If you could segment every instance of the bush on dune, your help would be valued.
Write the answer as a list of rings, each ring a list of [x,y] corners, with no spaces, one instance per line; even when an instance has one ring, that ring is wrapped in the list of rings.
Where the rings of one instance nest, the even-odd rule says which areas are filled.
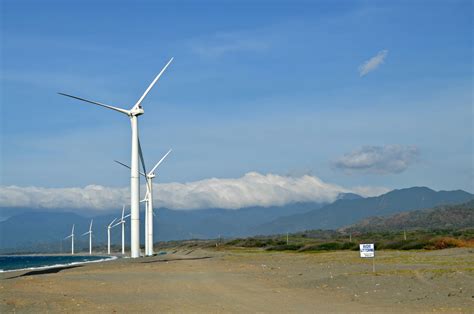
[[[376,243],[376,249],[384,249],[403,250],[424,249],[429,242],[428,241],[428,240],[419,239],[415,239],[413,240],[406,240],[392,241],[384,243]]]
[[[436,238],[431,240],[425,248],[428,249],[435,249],[433,250],[442,249],[460,247],[474,247],[474,240],[465,240],[457,239],[449,237],[439,237],[441,238]]]
[[[359,246],[355,243],[349,242],[330,242],[326,243],[322,243],[313,245],[308,245],[304,247],[301,248],[300,251],[322,251],[343,250],[350,250],[355,248]]]
[[[289,250],[294,251],[298,250],[304,246],[301,244],[281,244],[283,245],[279,245],[268,247],[267,250],[272,251],[280,251]]]
[[[352,242],[349,242],[349,235],[345,232],[326,231],[324,230],[306,231],[301,233],[296,233],[291,236],[290,244],[286,244],[286,235],[281,235],[259,236],[247,238],[242,238],[230,240],[224,244],[228,246],[266,249],[270,251],[300,251],[298,252],[348,250],[359,251],[359,243],[374,243],[376,250],[433,250],[458,247],[474,247],[474,228],[465,228],[463,229],[445,229],[423,230],[389,231],[358,233],[352,233]],[[405,235],[407,240],[403,239]]]

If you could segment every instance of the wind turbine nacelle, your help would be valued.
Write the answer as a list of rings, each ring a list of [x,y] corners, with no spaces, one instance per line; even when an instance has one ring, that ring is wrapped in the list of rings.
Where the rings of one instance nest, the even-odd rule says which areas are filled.
[[[151,173],[153,174],[149,174],[146,176],[150,179],[156,178],[154,177],[156,176],[155,173]]]
[[[138,116],[144,114],[144,110],[142,106],[140,105],[134,108],[130,111],[130,115],[134,116]]]

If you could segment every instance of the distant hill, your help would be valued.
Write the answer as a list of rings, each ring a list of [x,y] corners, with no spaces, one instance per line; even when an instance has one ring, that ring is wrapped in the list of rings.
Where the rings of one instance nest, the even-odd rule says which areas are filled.
[[[291,215],[284,217],[280,217],[271,222],[257,226],[254,230],[255,233],[266,234],[271,234],[301,231],[315,229],[335,229],[352,224],[365,218],[373,216],[384,216],[402,212],[435,207],[436,206],[463,203],[474,199],[474,195],[461,190],[449,191],[441,191],[437,192],[425,187],[414,187],[398,190],[394,190],[377,197],[348,199],[340,199],[333,203],[306,213]]]
[[[220,209],[186,210],[172,210],[163,208],[155,210],[154,231],[155,241],[179,240],[195,238],[240,237],[252,235],[252,228],[260,224],[271,221],[279,217],[313,210],[321,207],[325,204],[313,203],[295,203],[283,206],[261,207],[249,207],[236,210]],[[19,213],[0,221],[0,252],[40,250],[46,252],[58,252],[63,245],[63,251],[68,250],[69,242],[61,240],[71,233],[72,224],[75,224],[77,249],[88,247],[88,238],[79,236],[88,230],[91,217],[83,217],[83,211],[76,209],[75,213],[53,212],[40,212],[30,209],[22,208]],[[116,210],[116,214],[109,214],[92,217],[94,221],[93,229],[94,233],[93,243],[102,245],[106,243],[107,236],[106,227],[112,220],[120,214],[121,210]],[[120,243],[120,230],[114,229],[111,234],[113,243]],[[144,217],[142,211],[141,216],[142,224],[140,230],[143,238],[143,227]],[[4,214],[10,214],[15,211],[4,210]],[[127,244],[129,234],[127,228]]]
[[[344,228],[340,231],[357,231],[361,232],[380,231],[392,231],[422,229],[453,229],[474,228],[474,199],[469,202],[457,205],[448,205],[436,207],[431,209],[417,210],[409,212],[403,212],[387,217],[372,217],[365,219],[358,223]]]
[[[157,209],[154,224],[154,241],[162,241],[192,239],[207,239],[221,237],[244,237],[262,234],[273,234],[318,229],[335,229],[355,223],[362,219],[374,216],[385,216],[401,212],[433,207],[438,205],[462,203],[474,199],[473,195],[463,191],[437,192],[427,188],[409,188],[390,192],[378,197],[363,198],[355,194],[341,194],[333,204],[307,203],[298,203],[268,207],[251,207],[234,210],[221,209],[183,210]],[[76,225],[76,245],[78,249],[88,247],[87,237],[79,236],[88,230],[90,218],[85,216],[91,212],[76,210],[72,213],[58,212],[39,212],[33,209],[21,209],[20,214],[11,216],[14,210],[3,210],[5,221],[0,221],[0,252],[27,251],[58,252],[62,246],[64,252],[69,251],[69,242],[61,240],[69,234],[73,223]],[[104,246],[106,242],[106,226],[111,220],[119,215],[122,210],[118,209],[113,212],[94,217],[94,244]],[[120,231],[118,227],[112,231],[112,244],[120,244]],[[141,217],[141,238],[143,243],[144,219],[142,210]],[[127,222],[126,242],[129,243],[129,223]]]

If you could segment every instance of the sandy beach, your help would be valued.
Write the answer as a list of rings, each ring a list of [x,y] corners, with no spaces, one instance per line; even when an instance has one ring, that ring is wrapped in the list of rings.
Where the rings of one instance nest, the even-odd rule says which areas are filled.
[[[207,249],[177,248],[167,250],[168,254],[138,259],[119,259],[114,261],[35,271],[20,271],[0,274],[0,313],[77,312],[131,312],[266,313],[389,312],[472,312],[474,307],[474,249],[455,249],[411,252],[399,251],[378,251],[375,262],[376,272],[372,273],[372,260],[361,259],[355,251],[312,253],[269,252],[246,249]]]

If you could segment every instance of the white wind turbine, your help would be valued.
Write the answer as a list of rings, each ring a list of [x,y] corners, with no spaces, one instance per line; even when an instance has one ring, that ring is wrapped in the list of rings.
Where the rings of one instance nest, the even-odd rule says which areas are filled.
[[[140,256],[139,209],[140,188],[139,177],[139,149],[138,126],[138,116],[145,114],[141,103],[158,80],[172,61],[172,57],[161,71],[155,78],[134,106],[129,110],[119,108],[101,103],[62,93],[58,94],[69,97],[97,105],[113,110],[117,111],[128,116],[131,122],[132,139],[131,148],[131,257],[136,258]]]
[[[116,224],[111,227],[112,228],[120,224],[122,225],[122,255],[126,254],[125,253],[125,218],[127,218],[131,215],[129,214],[125,216],[124,217],[125,209],[125,204],[123,207],[122,213],[121,220],[116,223]]]
[[[151,256],[154,254],[153,249],[153,190],[152,179],[155,178],[155,171],[158,167],[171,152],[172,150],[171,148],[157,163],[150,172],[146,173],[145,167],[143,167],[144,172],[138,172],[146,178],[146,189],[147,189],[145,197],[141,202],[145,202],[146,206],[145,215],[145,253],[147,256]],[[130,168],[129,166],[116,160],[114,161],[118,163],[125,167]],[[142,165],[144,165],[142,152],[140,148],[140,156],[142,159]]]
[[[71,255],[75,254],[74,253],[74,226],[75,226],[73,223],[72,230],[72,231],[70,235],[65,238],[66,239],[71,238]]]
[[[112,224],[116,221],[116,219],[115,217],[112,221],[107,227],[108,246],[108,255],[110,255],[111,254],[110,247],[111,242],[110,237],[110,231],[112,227],[111,228]]]
[[[93,219],[91,219],[91,221],[89,231],[81,235],[83,236],[89,234],[89,253],[91,256],[92,252],[92,229]]]

